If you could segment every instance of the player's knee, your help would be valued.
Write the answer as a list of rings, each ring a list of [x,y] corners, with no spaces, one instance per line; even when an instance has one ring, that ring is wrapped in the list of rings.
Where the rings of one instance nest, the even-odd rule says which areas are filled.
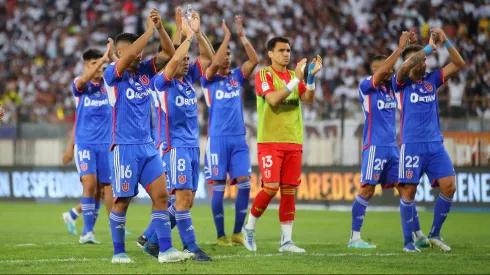
[[[273,182],[271,183],[264,183],[264,185],[263,183],[264,187],[275,189],[278,189],[280,186],[279,182]]]
[[[359,194],[360,196],[367,200],[369,200],[373,197],[375,190],[375,186],[373,185],[365,185],[360,189]]]
[[[176,194],[176,200],[175,205],[177,210],[189,210],[191,207],[193,203],[193,195],[191,190],[177,190],[175,196]]]
[[[112,207],[112,211],[122,214],[122,213],[126,213],[132,198],[131,197],[128,197],[124,198],[119,198],[114,202]]]
[[[448,198],[452,198],[454,195],[456,191],[455,177],[449,177],[442,180],[440,180],[439,183],[441,190],[442,195]]]
[[[159,209],[164,208],[166,207],[168,202],[169,196],[167,190],[163,189],[164,190],[159,190],[155,192],[152,192],[151,199],[152,197],[153,206]]]
[[[417,188],[417,186],[416,185],[408,184],[404,184],[400,183],[398,186],[398,190],[400,194],[400,197],[407,201],[411,201],[414,200]]]
[[[89,176],[86,176],[82,177],[83,192],[83,196],[87,197],[91,197],[96,195],[97,189],[97,183],[93,178],[88,175]]]

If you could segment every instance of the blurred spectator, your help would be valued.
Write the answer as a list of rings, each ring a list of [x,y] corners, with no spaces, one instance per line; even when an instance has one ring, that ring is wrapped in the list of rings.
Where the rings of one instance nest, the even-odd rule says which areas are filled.
[[[452,118],[458,118],[465,117],[466,113],[463,104],[463,96],[465,88],[465,82],[460,80],[460,76],[456,76],[448,81],[449,97],[449,111]]]

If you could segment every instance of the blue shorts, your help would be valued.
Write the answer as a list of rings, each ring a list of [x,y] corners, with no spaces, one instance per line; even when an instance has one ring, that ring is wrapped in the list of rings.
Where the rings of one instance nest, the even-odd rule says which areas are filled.
[[[153,143],[148,143],[146,144],[138,145],[126,144],[116,145],[109,155],[110,161],[109,160],[110,168],[112,173],[111,180],[114,198],[123,197],[132,197],[138,195],[138,182],[147,190],[149,185],[164,173],[161,158]]]
[[[158,151],[160,155],[160,157],[162,161],[162,166],[165,174],[166,173],[168,172],[167,162],[166,164],[165,160],[165,156],[164,158],[165,152],[163,143],[161,143],[157,150],[158,150]]]
[[[244,176],[251,177],[251,164],[249,147],[243,134],[239,136],[208,137],[204,161],[205,161],[205,168],[204,166],[206,181],[209,183],[213,181],[224,181],[227,177],[227,173],[229,173],[231,180],[231,184],[236,183],[236,178]]]
[[[386,188],[393,187],[398,181],[399,153],[397,146],[379,146],[373,145],[363,150],[362,157],[361,186],[381,184],[382,188]]]
[[[97,176],[97,183],[110,184],[110,179],[109,156],[109,152],[110,144],[75,144],[74,149],[74,156],[77,169],[81,177],[85,175],[93,174]]]
[[[164,160],[168,167],[168,177],[170,181],[170,194],[173,194],[175,190],[180,190],[187,189],[196,192],[198,187],[200,168],[200,151],[198,147],[181,147],[177,148],[173,148],[168,152],[164,154]]]
[[[442,142],[427,142],[423,143],[410,143],[402,144],[400,150],[400,155],[401,159],[400,164],[399,181],[402,183],[419,184],[421,176],[426,173],[431,183],[432,188],[438,186],[437,180],[450,176],[455,176],[454,168],[451,160]]]

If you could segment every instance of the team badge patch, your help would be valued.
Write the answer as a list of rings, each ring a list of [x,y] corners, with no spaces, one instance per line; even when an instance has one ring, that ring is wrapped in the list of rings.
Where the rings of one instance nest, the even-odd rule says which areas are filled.
[[[425,83],[424,86],[427,91],[432,92],[433,91],[433,87],[432,87],[431,83]]]
[[[374,176],[374,180],[377,181],[379,180],[380,176],[380,174],[379,173],[375,173]]]
[[[179,175],[178,178],[179,183],[182,184],[186,183],[186,176],[184,175]]]
[[[270,178],[271,176],[271,171],[270,170],[266,170],[264,171],[264,175],[266,178]]]
[[[413,176],[413,171],[406,171],[405,175],[406,173],[406,178],[411,179]]]
[[[121,184],[121,188],[124,192],[128,192],[129,190],[129,183],[123,183]]]
[[[144,85],[148,85],[149,83],[149,81],[146,75],[142,75],[139,79],[142,84]]]
[[[231,79],[230,82],[233,87],[238,87],[238,83],[235,79]]]
[[[213,173],[216,177],[217,176],[219,171],[217,167],[216,167],[214,168],[213,169]]]
[[[82,171],[86,171],[88,168],[88,164],[86,163],[82,163],[81,165],[81,169]]]
[[[270,87],[268,83],[267,82],[263,82],[261,86],[262,86],[262,91],[264,91],[264,92],[270,89]]]

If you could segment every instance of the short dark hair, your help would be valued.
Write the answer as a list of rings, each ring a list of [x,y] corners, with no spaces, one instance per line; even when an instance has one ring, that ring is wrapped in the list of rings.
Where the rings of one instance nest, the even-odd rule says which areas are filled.
[[[220,42],[216,42],[212,44],[212,45],[214,52],[217,52],[220,47],[222,43],[222,41],[218,41]],[[229,44],[227,48],[230,49]]]
[[[267,44],[267,50],[269,51],[273,51],[277,43],[288,43],[286,44],[290,45],[290,41],[286,38],[281,36],[277,37],[275,37],[269,40]]]
[[[385,61],[388,57],[385,55],[377,55],[375,56],[371,59],[369,63],[370,65],[374,62],[381,61]]]
[[[102,51],[101,51],[97,49],[92,48],[87,50],[83,53],[83,60],[86,61],[98,59],[102,57],[103,55]]]
[[[407,47],[402,51],[402,58],[405,62],[406,59],[406,56],[413,52],[417,52],[423,49],[423,47],[419,45],[411,45]]]
[[[120,41],[124,41],[132,43],[134,43],[139,37],[138,35],[131,33],[120,33],[116,38],[115,42],[116,44]]]

